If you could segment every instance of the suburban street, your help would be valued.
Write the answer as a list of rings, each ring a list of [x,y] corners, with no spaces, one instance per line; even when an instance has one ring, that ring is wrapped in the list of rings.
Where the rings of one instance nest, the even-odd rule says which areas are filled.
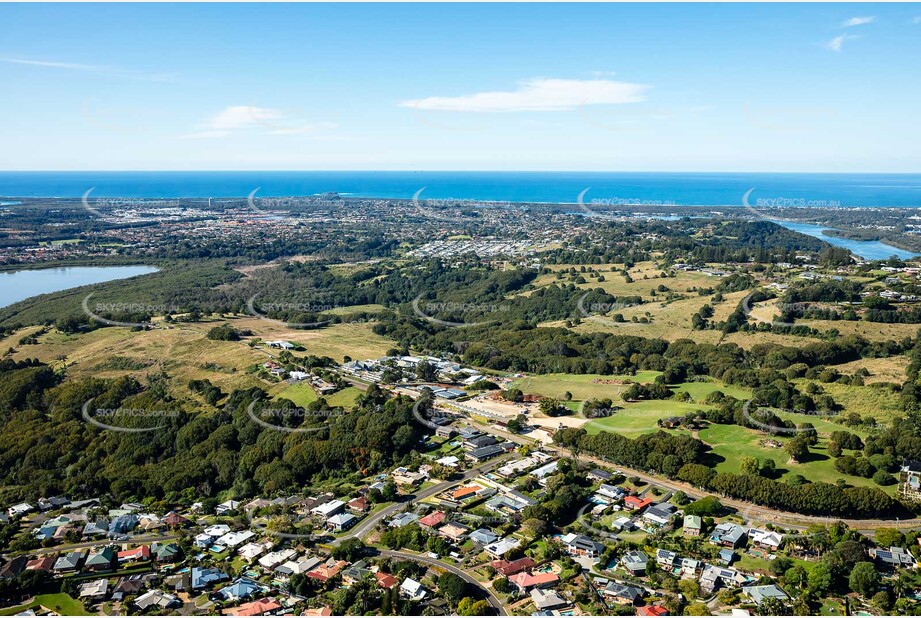
[[[504,607],[498,598],[485,586],[464,570],[440,560],[432,559],[427,556],[407,551],[379,550],[379,554],[386,557],[398,558],[412,560],[430,565],[431,566],[444,569],[460,577],[472,585],[477,587],[485,592],[487,600],[492,607],[497,610],[499,615],[508,615]]]

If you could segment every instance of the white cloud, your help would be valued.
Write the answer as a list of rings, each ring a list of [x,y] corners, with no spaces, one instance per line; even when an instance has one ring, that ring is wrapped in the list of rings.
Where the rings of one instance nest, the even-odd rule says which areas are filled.
[[[291,135],[308,133],[337,127],[336,123],[324,122],[312,123],[290,118],[283,111],[276,109],[242,105],[227,107],[211,116],[206,122],[198,127],[202,130],[180,136],[181,139],[209,139],[226,137],[238,131],[251,130],[261,130],[264,134],[273,135]]]
[[[138,71],[128,70],[98,65],[92,65],[77,63],[16,58],[0,58],[0,62],[29,66],[85,72],[99,75],[129,79],[148,81],[173,81],[174,75],[162,73],[147,73]]]
[[[399,102],[400,106],[425,110],[473,112],[566,111],[585,105],[633,103],[645,100],[646,85],[602,79],[583,80],[539,78],[520,82],[517,89],[512,91],[489,91],[453,97],[430,97]]]
[[[207,124],[214,130],[234,130],[269,124],[283,116],[279,111],[274,109],[240,105],[227,107],[211,117]]]
[[[861,17],[854,17],[849,19],[842,23],[842,27],[847,28],[864,25],[872,23],[876,21],[876,16],[863,16]]]
[[[841,35],[834,38],[827,42],[824,46],[831,51],[840,52],[842,51],[844,43],[848,40],[854,39],[858,37],[851,35]]]

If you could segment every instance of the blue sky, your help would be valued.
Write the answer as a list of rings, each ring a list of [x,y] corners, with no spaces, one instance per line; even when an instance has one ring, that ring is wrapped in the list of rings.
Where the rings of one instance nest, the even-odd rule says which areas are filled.
[[[491,170],[920,172],[921,166],[921,4],[696,5],[683,4],[337,5],[146,5],[0,4],[0,170],[362,170]]]

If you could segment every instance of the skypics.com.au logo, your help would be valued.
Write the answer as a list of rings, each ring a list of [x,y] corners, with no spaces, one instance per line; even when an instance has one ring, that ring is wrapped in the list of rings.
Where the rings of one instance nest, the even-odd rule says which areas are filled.
[[[436,318],[431,314],[467,315],[471,313],[484,314],[506,312],[510,311],[510,306],[493,304],[444,302],[428,301],[419,296],[412,303],[413,312],[418,317],[437,325],[453,328],[468,328],[488,324],[497,320],[455,321]]]
[[[249,210],[262,217],[268,218],[279,217],[290,217],[292,211],[307,210],[311,209],[340,207],[344,205],[345,201],[337,196],[333,198],[322,196],[299,197],[295,196],[271,197],[256,197],[256,193],[262,188],[258,186],[247,195],[247,205]]]
[[[338,309],[343,305],[332,303],[298,302],[291,302],[287,301],[259,303],[257,308],[256,300],[260,294],[255,294],[247,302],[247,309],[249,314],[260,319],[289,327],[287,328],[306,329],[317,328],[329,324],[331,320],[303,321],[287,321],[269,317],[266,313],[292,313],[296,315],[318,315]]]
[[[588,204],[584,199],[592,187],[587,187],[578,194],[576,202],[582,212],[588,216],[598,218],[615,218],[614,214],[608,211],[612,208],[647,207],[653,207],[660,206],[664,207],[677,206],[676,202],[668,200],[645,200],[637,198],[616,196],[612,197],[592,198]]]
[[[92,408],[95,398],[84,403],[81,409],[81,414],[84,420],[93,425],[105,430],[123,433],[142,433],[156,431],[166,428],[168,424],[165,419],[177,418],[179,413],[172,410],[133,408],[128,407],[108,408]],[[155,422],[155,425],[143,426]],[[139,422],[142,426],[133,426]]]
[[[414,193],[411,200],[413,208],[419,215],[430,220],[454,223],[473,223],[476,219],[448,213],[454,212],[475,211],[479,209],[512,209],[517,207],[513,202],[501,200],[483,200],[468,198],[440,198],[422,199],[422,194],[428,187],[422,187]]]
[[[95,291],[84,297],[81,306],[84,314],[99,323],[110,326],[117,326],[137,328],[150,328],[154,325],[150,322],[136,322],[110,319],[103,317],[100,313],[123,315],[150,315],[180,313],[181,308],[171,305],[117,302],[97,303],[91,308],[89,302]]]
[[[137,216],[136,212],[154,209],[177,208],[181,206],[181,202],[177,200],[147,199],[135,198],[95,198],[91,203],[89,197],[96,187],[92,187],[82,195],[81,202],[84,209],[96,218],[108,223],[118,222],[122,223],[128,221],[135,223],[150,222],[155,220]],[[112,211],[112,215],[106,214],[101,209]]]
[[[338,408],[330,410],[311,410],[299,407],[262,407],[257,412],[256,407],[259,401],[254,401],[247,406],[247,414],[251,420],[266,429],[288,433],[317,433],[329,428],[327,423],[316,427],[302,426],[305,421],[310,420],[314,421],[334,419],[345,415],[344,411]]]

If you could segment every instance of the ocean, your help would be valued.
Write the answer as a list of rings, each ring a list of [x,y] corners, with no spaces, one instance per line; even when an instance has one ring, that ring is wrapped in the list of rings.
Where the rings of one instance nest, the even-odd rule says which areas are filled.
[[[748,199],[751,206],[786,205],[861,207],[921,207],[921,174],[786,174],[762,173],[656,173],[480,172],[243,172],[0,172],[0,198],[8,201],[23,197],[79,197],[92,188],[92,197],[161,198],[245,197],[258,188],[257,197],[304,196],[336,191],[343,196],[409,199],[423,189],[420,199],[454,199],[543,203],[578,203],[580,194],[585,205],[627,206],[632,203],[651,205],[741,206],[744,194],[754,188]]]

